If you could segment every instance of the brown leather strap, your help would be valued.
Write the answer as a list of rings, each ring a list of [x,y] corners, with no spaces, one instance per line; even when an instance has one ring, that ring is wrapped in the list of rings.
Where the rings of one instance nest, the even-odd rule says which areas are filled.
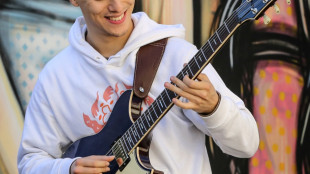
[[[151,43],[140,48],[137,54],[135,71],[133,88],[134,94],[131,103],[131,111],[132,117],[135,121],[140,115],[141,111],[141,107],[143,99],[146,98],[149,92],[157,71],[163,55],[167,42],[168,38],[164,38],[166,39],[159,40],[155,42]]]
[[[134,81],[133,90],[134,88],[134,94],[140,98],[146,98],[148,94],[156,74],[158,68],[165,50],[165,47],[168,39],[166,38],[161,40],[151,43],[140,48],[139,52],[137,53],[136,64],[135,74]]]

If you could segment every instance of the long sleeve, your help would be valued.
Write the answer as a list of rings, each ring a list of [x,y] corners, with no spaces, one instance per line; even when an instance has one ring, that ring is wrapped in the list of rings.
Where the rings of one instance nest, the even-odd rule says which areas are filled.
[[[258,147],[259,141],[258,128],[253,116],[245,106],[242,100],[230,91],[225,85],[217,73],[211,65],[207,65],[209,66],[202,72],[208,75],[208,76],[215,88],[221,95],[221,99],[218,107],[213,114],[207,117],[203,117],[198,114],[192,110],[183,110],[185,114],[194,124],[197,128],[207,135],[212,136],[217,145],[221,148],[223,152],[234,156],[239,157],[247,158],[252,156],[256,151]]]
[[[61,159],[62,152],[61,150],[68,141],[68,138],[65,138],[63,133],[60,128],[57,127],[57,123],[53,116],[53,114],[49,107],[45,98],[44,92],[39,82],[37,84],[33,92],[31,100],[27,109],[25,119],[24,130],[20,147],[18,154],[18,167],[19,173],[24,174],[24,173],[39,174],[45,173],[58,174],[69,173],[69,168],[74,159]]]

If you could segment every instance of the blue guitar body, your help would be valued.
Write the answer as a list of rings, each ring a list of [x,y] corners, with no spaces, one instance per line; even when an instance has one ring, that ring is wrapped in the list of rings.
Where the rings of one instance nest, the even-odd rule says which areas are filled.
[[[120,97],[115,105],[110,117],[107,123],[103,129],[97,134],[83,138],[79,140],[72,144],[64,154],[63,158],[67,157],[71,158],[78,157],[84,157],[94,155],[107,155],[116,141],[128,130],[133,123],[130,114],[129,115],[130,102],[133,94],[131,90],[127,90]],[[110,170],[109,174],[122,173],[130,173],[135,174],[142,173],[140,174],[153,173],[162,173],[151,168],[147,168],[146,166],[150,166],[148,156],[148,150],[146,149],[137,147],[133,152],[127,161],[125,161],[127,166],[123,166],[124,170],[120,171],[120,168],[116,162],[116,160],[110,163]],[[144,160],[147,163],[139,163]],[[130,159],[130,165],[128,163]],[[138,171],[141,170],[141,172]]]

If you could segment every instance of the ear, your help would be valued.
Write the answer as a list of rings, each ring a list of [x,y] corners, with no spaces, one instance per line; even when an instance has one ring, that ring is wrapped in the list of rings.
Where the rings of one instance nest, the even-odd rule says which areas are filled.
[[[70,0],[70,2],[73,6],[78,7],[79,5],[77,1],[78,0]]]

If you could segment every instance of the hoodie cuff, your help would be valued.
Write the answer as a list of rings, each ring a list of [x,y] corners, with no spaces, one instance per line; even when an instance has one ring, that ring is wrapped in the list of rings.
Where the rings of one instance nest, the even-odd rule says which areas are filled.
[[[62,165],[61,165],[59,173],[64,174],[70,174],[70,169],[73,162],[78,158],[80,158],[79,157],[75,158],[72,158],[74,159],[68,158],[63,159]]]
[[[218,104],[217,108],[210,114],[206,117],[207,116],[202,115],[202,117],[205,122],[205,123],[209,130],[210,129],[216,128],[224,124],[229,118],[230,114],[227,114],[227,112],[231,106],[230,105],[230,101],[226,99],[222,95],[221,99]]]

